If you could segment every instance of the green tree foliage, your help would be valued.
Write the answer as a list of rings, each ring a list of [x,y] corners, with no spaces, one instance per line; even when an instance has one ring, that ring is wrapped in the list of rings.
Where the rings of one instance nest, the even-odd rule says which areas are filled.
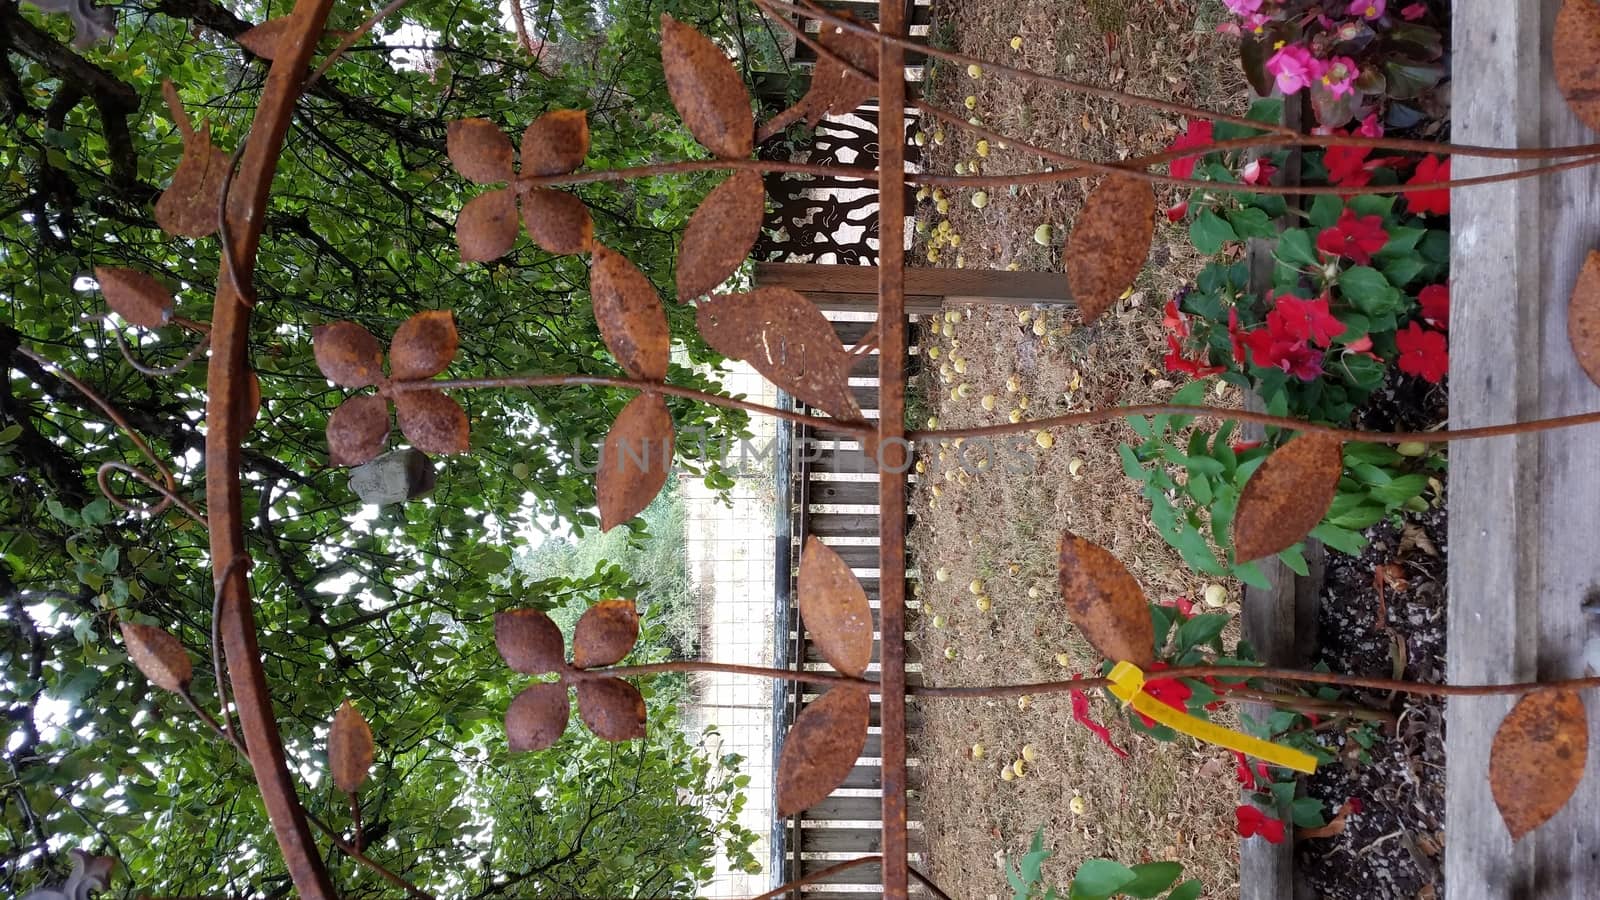
[[[460,117],[485,116],[515,134],[544,110],[590,109],[594,169],[699,154],[671,111],[658,60],[657,16],[667,11],[736,47],[757,17],[730,3],[545,0],[528,6],[528,30],[545,41],[537,61],[501,26],[497,4],[416,1],[378,31],[390,44],[437,44],[425,54],[362,42],[299,102],[270,205],[258,271],[251,351],[265,406],[244,447],[244,502],[261,644],[288,753],[311,812],[341,828],[349,815],[325,777],[323,734],[334,709],[349,696],[371,722],[379,750],[363,804],[373,855],[408,877],[454,895],[493,891],[520,874],[558,895],[604,882],[611,894],[670,892],[698,870],[717,841],[738,848],[729,789],[653,706],[649,743],[613,750],[574,727],[560,747],[532,760],[508,757],[499,717],[522,680],[493,651],[492,613],[526,605],[551,606],[623,587],[620,575],[564,572],[528,582],[510,572],[512,534],[529,519],[594,526],[592,483],[573,458],[590,460],[627,393],[578,389],[462,395],[472,421],[472,454],[442,461],[431,499],[363,513],[323,446],[325,419],[344,394],[326,385],[312,361],[311,327],[350,318],[383,337],[421,308],[454,309],[464,341],[451,375],[532,372],[618,373],[592,320],[582,260],[549,256],[526,241],[493,266],[461,264],[452,227],[467,187],[445,160],[445,124]],[[109,398],[175,469],[187,495],[203,497],[203,364],[164,379],[141,376],[122,359],[90,276],[96,264],[145,270],[177,291],[182,316],[209,319],[219,242],[176,240],[155,229],[152,207],[180,157],[180,137],[161,99],[161,80],[173,80],[187,108],[230,151],[246,129],[267,69],[234,39],[254,22],[287,12],[288,4],[225,6],[213,0],[141,0],[117,6],[119,34],[108,44],[77,50],[68,20],[0,0],[0,458],[0,603],[5,609],[0,687],[6,768],[0,775],[0,890],[11,895],[65,868],[65,847],[82,846],[121,858],[115,883],[161,894],[284,894],[289,888],[246,764],[128,666],[115,621],[160,623],[195,651],[199,702],[217,707],[209,654],[212,594],[205,530],[174,511],[151,517],[117,510],[95,490],[95,470],[108,460],[144,465],[97,407],[18,348],[34,348]],[[670,296],[675,236],[713,180],[685,177],[580,188],[602,242],[625,252]],[[688,307],[672,305],[673,327],[685,346],[671,380],[715,390]],[[125,332],[148,364],[171,365],[188,352],[181,331]],[[727,436],[744,430],[743,415],[673,402],[678,425]],[[352,897],[386,893],[372,876],[339,860],[337,875]],[[368,4],[337,4],[330,27],[350,30],[371,12]],[[625,834],[641,849],[630,863],[613,851]],[[643,851],[664,841],[672,846],[661,869]],[[697,813],[679,806],[679,795],[707,800]],[[112,475],[126,494],[148,494]],[[767,37],[750,31],[752,55]]]

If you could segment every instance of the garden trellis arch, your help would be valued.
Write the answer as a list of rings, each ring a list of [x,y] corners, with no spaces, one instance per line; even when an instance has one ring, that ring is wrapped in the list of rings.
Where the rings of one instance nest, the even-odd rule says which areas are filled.
[[[707,169],[733,171],[690,221],[679,262],[680,301],[710,293],[742,262],[760,227],[763,197],[758,171],[811,172],[806,166],[752,160],[755,129],[748,94],[720,48],[670,17],[663,21],[663,54],[673,99],[691,132],[716,157],[613,172],[581,171],[588,134],[583,114],[562,110],[535,121],[524,138],[520,174],[510,141],[491,123],[470,119],[451,127],[451,158],[461,176],[488,187],[467,202],[457,226],[464,259],[491,260],[516,240],[520,214],[535,241],[553,252],[587,254],[597,320],[626,377],[540,375],[441,380],[459,340],[448,312],[420,312],[394,334],[385,364],[378,339],[349,322],[323,326],[316,335],[317,362],[327,377],[353,392],[329,421],[330,450],[338,463],[362,463],[386,447],[391,404],[408,441],[429,453],[465,452],[468,422],[447,391],[593,385],[638,391],[609,435],[597,491],[606,527],[633,517],[665,480],[673,425],[661,398],[674,395],[807,422],[810,418],[666,383],[669,340],[661,298],[627,259],[595,243],[585,207],[560,185]],[[186,501],[173,476],[104,400],[94,398],[158,470],[136,477],[209,529],[219,615],[213,656],[225,659],[240,731],[195,703],[189,652],[159,627],[123,622],[131,658],[151,682],[178,694],[249,757],[284,860],[299,892],[315,899],[338,895],[317,842],[321,838],[414,895],[424,895],[363,851],[359,820],[349,823],[355,837],[306,815],[285,757],[256,640],[240,494],[241,441],[253,422],[258,395],[247,341],[253,268],[273,173],[300,93],[402,0],[389,4],[307,76],[332,0],[299,0],[291,14],[266,26],[274,59],[249,137],[231,160],[202,132],[185,132],[185,159],[157,210],[170,232],[222,240],[223,259],[210,326],[177,319],[165,289],[139,272],[102,270],[100,284],[113,308],[135,325],[183,324],[209,336],[205,509]],[[1342,441],[1447,441],[1538,434],[1600,422],[1594,411],[1421,434],[1372,434],[1239,411],[1177,405],[1103,410],[1007,425],[938,431],[907,430],[904,415],[907,282],[903,235],[907,181],[958,187],[1099,177],[1067,246],[1066,274],[1086,321],[1114,304],[1145,262],[1154,215],[1152,183],[1179,181],[1150,170],[1182,153],[1104,164],[1022,145],[1060,168],[1018,178],[906,174],[902,144],[886,143],[877,170],[855,170],[879,189],[882,247],[876,272],[881,415],[875,427],[860,417],[845,381],[851,360],[810,301],[776,286],[699,301],[696,314],[707,341],[728,355],[749,359],[781,388],[830,414],[829,428],[858,438],[879,466],[879,508],[904,510],[912,441],[988,437],[1136,415],[1209,413],[1298,432],[1253,476],[1240,503],[1235,542],[1264,555],[1299,540],[1326,510],[1317,501],[1339,474]],[[780,763],[780,804],[801,810],[847,776],[865,735],[867,692],[883,696],[882,851],[836,868],[882,861],[885,897],[900,898],[925,877],[907,865],[905,746],[906,702],[1110,687],[1106,678],[1040,684],[910,687],[905,682],[905,517],[885,514],[880,531],[881,678],[861,677],[876,648],[864,593],[837,555],[810,545],[800,559],[798,599],[805,627],[837,673],[750,669],[700,660],[620,667],[637,634],[637,618],[628,600],[592,607],[576,628],[570,663],[559,632],[536,610],[511,611],[496,617],[497,645],[515,672],[558,676],[529,686],[506,711],[511,749],[536,751],[554,742],[568,725],[571,690],[585,724],[604,738],[627,741],[641,733],[647,710],[629,679],[663,672],[714,669],[803,682],[827,689],[795,726]],[[1516,683],[1440,685],[1280,669],[1198,666],[1168,671],[1170,677],[1226,676],[1465,697],[1520,696],[1496,731],[1488,766],[1497,808],[1517,839],[1559,813],[1582,779],[1591,728],[1581,692],[1600,685],[1594,676]],[[820,70],[803,102],[811,111],[849,109],[876,92],[885,134],[903,131],[905,4],[883,0],[878,11],[884,38],[857,22],[810,10],[827,25],[814,43]],[[1060,542],[1062,599],[1072,620],[1107,659],[1144,666],[1151,660],[1150,622],[1141,588],[1108,552],[1068,533]],[[1597,144],[1514,150],[1309,135],[989,64],[991,71],[1257,129],[1237,144],[1316,147],[1342,144],[1558,163],[1451,183],[1464,188],[1590,167],[1600,160]],[[1600,51],[1600,9],[1585,0],[1563,7],[1566,28],[1556,30],[1556,73],[1581,119],[1600,126],[1589,82]],[[1600,383],[1600,257],[1590,257],[1566,310],[1572,349],[1589,378]],[[354,797],[370,765],[373,741],[358,711],[346,705],[335,717],[328,750],[335,783]],[[777,22],[800,8],[777,0],[758,0]],[[1436,190],[1440,183],[1419,183],[1370,191]]]

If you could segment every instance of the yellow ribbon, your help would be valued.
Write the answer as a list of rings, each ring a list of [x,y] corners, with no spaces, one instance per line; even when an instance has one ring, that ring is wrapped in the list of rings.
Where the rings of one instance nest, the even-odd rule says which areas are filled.
[[[1202,720],[1164,704],[1144,691],[1145,673],[1135,665],[1125,661],[1116,664],[1108,676],[1111,682],[1109,689],[1115,696],[1149,718],[1191,737],[1254,757],[1273,765],[1307,773],[1315,772],[1317,763],[1316,758],[1302,751],[1264,740]]]

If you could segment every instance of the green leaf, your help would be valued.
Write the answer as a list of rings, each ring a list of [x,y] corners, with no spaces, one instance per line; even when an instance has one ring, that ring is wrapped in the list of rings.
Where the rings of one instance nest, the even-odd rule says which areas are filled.
[[[1277,228],[1264,211],[1253,207],[1245,207],[1228,212],[1227,221],[1236,235],[1241,238],[1271,238],[1277,236]]]
[[[1362,217],[1375,216],[1386,219],[1392,213],[1396,198],[1392,195],[1366,194],[1352,197],[1348,203],[1348,207],[1358,216]]]
[[[1383,267],[1383,273],[1386,279],[1392,284],[1403,288],[1419,277],[1426,267],[1426,263],[1418,256],[1405,256],[1386,263]]]
[[[1291,229],[1283,232],[1278,239],[1275,256],[1279,261],[1297,269],[1316,267],[1319,263],[1310,232],[1304,229]]]
[[[1168,888],[1181,876],[1183,869],[1181,864],[1174,862],[1153,862],[1135,865],[1131,868],[1136,876],[1133,881],[1123,885],[1120,890],[1123,894],[1137,898],[1155,898]]]
[[[1176,645],[1179,652],[1183,652],[1212,640],[1222,633],[1231,617],[1224,613],[1209,613],[1193,617],[1180,626],[1176,639]]]
[[[1074,875],[1069,896],[1073,900],[1106,900],[1137,878],[1136,873],[1126,865],[1107,859],[1089,859],[1081,864]]]
[[[1303,555],[1304,543],[1297,544],[1280,552],[1278,556],[1285,566],[1297,575],[1303,577],[1309,576],[1309,566]]]
[[[1203,891],[1203,884],[1197,879],[1191,879],[1179,885],[1167,896],[1166,900],[1199,900]]]
[[[1329,547],[1349,555],[1358,556],[1366,549],[1367,543],[1365,537],[1354,531],[1325,522],[1311,531],[1310,537],[1320,541]]]
[[[1323,801],[1309,797],[1302,797],[1294,800],[1290,807],[1293,824],[1298,827],[1305,828],[1317,828],[1326,824],[1325,811],[1325,805]]]
[[[1308,218],[1313,227],[1320,230],[1333,227],[1337,222],[1344,209],[1344,203],[1338,196],[1329,194],[1320,194],[1314,198],[1308,213]]]
[[[1220,253],[1225,243],[1240,239],[1231,226],[1212,211],[1208,209],[1202,211],[1190,225],[1191,242],[1201,253],[1211,255]]]
[[[1337,282],[1341,295],[1363,312],[1373,316],[1394,313],[1400,308],[1401,293],[1392,286],[1382,273],[1369,267],[1357,266],[1344,271]]]

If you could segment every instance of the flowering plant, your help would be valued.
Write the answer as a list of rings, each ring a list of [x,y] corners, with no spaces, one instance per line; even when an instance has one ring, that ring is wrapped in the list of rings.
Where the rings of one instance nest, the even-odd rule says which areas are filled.
[[[1393,127],[1408,127],[1429,116],[1432,92],[1445,76],[1442,25],[1447,6],[1413,0],[1223,0],[1239,21],[1226,23],[1218,29],[1241,35],[1241,64],[1254,89],[1265,96],[1275,87],[1286,95],[1308,89],[1319,122],[1325,127],[1336,127],[1377,112]]]
[[[1448,233],[1441,218],[1449,211],[1448,191],[1418,191],[1397,197],[1317,195],[1306,210],[1291,209],[1282,196],[1199,192],[1167,212],[1174,221],[1189,219],[1191,241],[1199,251],[1220,257],[1202,271],[1193,287],[1171,300],[1166,306],[1167,370],[1199,377],[1214,375],[1260,395],[1270,408],[1329,423],[1343,423],[1386,378],[1390,367],[1437,384],[1448,370]],[[1303,156],[1304,182],[1353,187],[1429,181],[1448,176],[1448,165],[1430,157],[1373,157],[1370,148],[1333,147]],[[1197,179],[1233,183],[1262,183],[1283,164],[1285,152],[1246,161],[1229,152],[1175,161],[1173,168]],[[1240,251],[1248,238],[1276,238],[1271,289],[1259,294],[1251,289],[1249,268]],[[1176,148],[1211,142],[1210,126],[1200,123],[1178,140]],[[1359,130],[1382,134],[1371,118]],[[1280,231],[1276,222],[1286,220],[1294,226]]]

